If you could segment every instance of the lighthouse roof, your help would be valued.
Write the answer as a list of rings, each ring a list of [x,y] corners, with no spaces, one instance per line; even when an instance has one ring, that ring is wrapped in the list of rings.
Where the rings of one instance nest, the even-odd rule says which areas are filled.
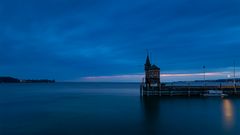
[[[160,68],[154,64],[154,65],[151,66],[151,69],[154,70],[160,70]]]

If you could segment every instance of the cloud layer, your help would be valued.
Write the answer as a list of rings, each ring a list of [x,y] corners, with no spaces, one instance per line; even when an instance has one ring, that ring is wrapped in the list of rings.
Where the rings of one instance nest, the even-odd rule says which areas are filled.
[[[239,61],[240,55],[239,51],[240,47],[240,2],[237,0],[204,0],[200,1],[184,0],[171,0],[167,1],[159,0],[123,0],[119,1],[105,0],[98,1],[94,0],[83,1],[79,0],[9,0],[0,2],[0,74],[15,76],[21,78],[43,78],[56,79],[60,81],[69,80],[74,80],[91,76],[106,76],[129,75],[143,72],[143,65],[145,61],[147,47],[150,50],[152,62],[157,64],[161,67],[163,75],[172,72],[179,74],[191,73],[200,73],[204,64],[210,72],[230,72],[234,60]],[[130,79],[125,78],[127,82]]]

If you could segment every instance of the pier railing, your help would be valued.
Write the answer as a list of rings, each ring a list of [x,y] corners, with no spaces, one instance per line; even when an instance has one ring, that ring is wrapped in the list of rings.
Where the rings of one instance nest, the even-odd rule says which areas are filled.
[[[205,93],[209,90],[222,90],[224,94],[226,94],[230,96],[240,96],[240,86],[236,87],[236,91],[235,92],[235,87],[231,86],[221,86],[223,87],[216,86],[209,86],[205,87],[199,86],[166,86],[161,88],[157,87],[146,87],[145,85],[141,85],[140,91],[140,95],[145,96],[200,96]]]

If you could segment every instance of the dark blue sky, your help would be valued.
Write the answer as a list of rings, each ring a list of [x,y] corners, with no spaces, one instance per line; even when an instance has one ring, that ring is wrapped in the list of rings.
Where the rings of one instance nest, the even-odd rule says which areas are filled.
[[[137,81],[141,80],[146,54],[146,48],[150,49],[152,62],[158,64],[161,68],[163,76],[163,80],[167,81],[172,80],[183,80],[198,79],[202,78],[202,66],[206,65],[208,74],[208,78],[223,78],[230,77],[234,60],[240,64],[240,0],[164,0],[123,0],[119,1],[109,0],[9,0],[5,1],[1,0],[0,3],[0,75],[7,75],[25,79],[30,77],[35,79],[42,78],[55,79],[59,81]]]

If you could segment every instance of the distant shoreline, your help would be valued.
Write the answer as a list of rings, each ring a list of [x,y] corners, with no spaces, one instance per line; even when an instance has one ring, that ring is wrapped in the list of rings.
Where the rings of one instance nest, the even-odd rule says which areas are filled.
[[[0,83],[55,83],[55,80],[43,79],[31,79],[23,80],[12,77],[0,77]]]

